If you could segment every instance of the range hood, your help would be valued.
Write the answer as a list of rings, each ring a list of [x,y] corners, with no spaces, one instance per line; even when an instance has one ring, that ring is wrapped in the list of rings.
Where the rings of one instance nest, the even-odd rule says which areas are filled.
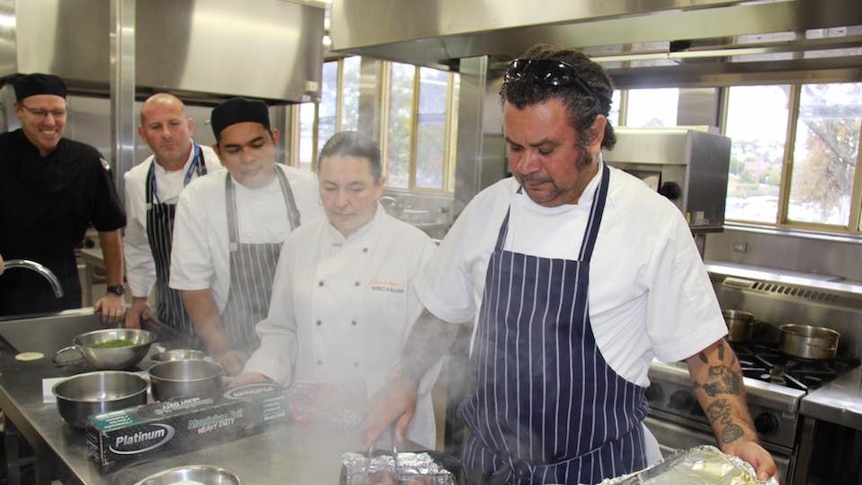
[[[135,88],[140,92],[168,90],[189,98],[225,97],[239,95],[264,99],[274,104],[309,101],[319,96],[323,55],[324,4],[312,1],[262,0],[243,2],[232,0],[140,0],[135,3]],[[42,72],[55,74],[64,78],[72,91],[107,93],[110,85],[110,0],[0,0],[0,79],[21,73]]]
[[[857,0],[761,0],[753,1],[701,0],[549,0],[542,2],[525,2],[521,0],[426,0],[419,2],[403,0],[333,0],[330,33],[333,51],[458,71],[460,59],[484,56],[507,62],[538,42],[579,48],[603,64],[620,87],[659,86],[663,84],[678,86],[705,84],[719,85],[739,82],[739,73],[759,72],[765,77],[815,71],[824,72],[850,70],[861,76],[862,36],[862,10]]]

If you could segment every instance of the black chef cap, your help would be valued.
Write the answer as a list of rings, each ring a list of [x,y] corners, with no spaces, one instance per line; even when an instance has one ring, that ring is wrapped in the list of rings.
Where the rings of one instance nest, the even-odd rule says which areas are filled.
[[[256,100],[252,100],[240,97],[236,97],[228,100],[213,109],[211,116],[211,128],[217,141],[221,132],[227,127],[234,124],[244,122],[255,122],[260,123],[268,130],[270,130],[269,112],[267,106],[264,102]]]
[[[37,73],[18,77],[13,84],[18,103],[29,96],[46,94],[55,95],[66,99],[67,91],[66,85],[60,77],[53,75]]]

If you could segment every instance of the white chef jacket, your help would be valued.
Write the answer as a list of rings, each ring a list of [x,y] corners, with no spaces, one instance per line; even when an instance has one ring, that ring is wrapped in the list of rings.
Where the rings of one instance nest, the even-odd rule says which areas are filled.
[[[373,220],[346,239],[324,218],[306,223],[291,235],[283,246],[276,272],[269,316],[256,327],[262,343],[248,361],[243,372],[258,372],[284,384],[297,380],[328,383],[357,395],[370,397],[384,386],[400,356],[410,330],[423,309],[412,289],[412,282],[435,249],[433,241],[422,231],[392,217],[379,204]],[[430,392],[439,372],[439,364],[421,380],[416,414],[407,437],[433,450],[435,444],[435,426]]]
[[[188,185],[180,194],[174,226],[174,233],[171,262],[170,287],[179,290],[200,290],[210,288],[220,313],[224,310],[230,288],[229,236],[227,224],[225,169],[197,179]],[[253,191],[232,179],[236,192],[239,243],[282,243],[292,231],[279,181],[275,177],[271,183]],[[277,168],[284,172],[290,185],[302,222],[309,221],[322,215],[323,209],[319,202],[317,177],[314,173],[276,163]]]
[[[156,279],[155,263],[148,240],[147,227],[146,189],[149,182],[147,177],[150,167],[154,162],[153,154],[124,174],[125,188],[125,205],[127,220],[123,241],[126,270],[126,278],[131,295],[135,297],[149,297]],[[185,176],[194,158],[195,151],[193,147],[186,162],[181,170],[167,172],[160,164],[155,163],[154,169],[157,191],[156,197],[159,202],[176,204],[180,193],[184,186]],[[215,172],[222,168],[219,158],[211,147],[200,144],[207,173]],[[192,175],[192,180],[198,177],[196,169]]]
[[[649,383],[647,373],[653,357],[670,362],[690,357],[725,335],[727,330],[713,289],[689,228],[680,211],[669,201],[629,174],[611,167],[609,191],[591,262],[588,301],[592,328],[598,346],[609,365],[621,376],[644,387]],[[550,208],[537,205],[524,193],[518,195],[518,182],[512,178],[505,179],[485,189],[468,204],[417,281],[417,294],[427,309],[438,317],[449,322],[464,322],[477,317],[483,294],[487,266],[506,212],[512,206],[504,250],[547,258],[577,260],[593,197],[603,173],[600,166],[598,173],[589,184],[577,203]]]

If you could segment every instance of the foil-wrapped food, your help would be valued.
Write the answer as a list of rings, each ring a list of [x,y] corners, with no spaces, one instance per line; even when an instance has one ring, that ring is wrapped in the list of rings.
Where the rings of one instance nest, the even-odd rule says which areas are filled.
[[[440,464],[428,453],[399,452],[397,456],[397,466],[395,458],[392,454],[383,454],[368,456],[359,453],[347,452],[342,457],[343,472],[342,481],[343,485],[457,485],[456,476],[449,470]]]
[[[632,485],[636,484],[653,485],[778,485],[777,477],[773,477],[766,481],[758,481],[753,467],[738,457],[725,454],[715,447],[705,445],[685,450],[679,450],[656,464],[637,472],[624,476],[602,481],[600,485]]]

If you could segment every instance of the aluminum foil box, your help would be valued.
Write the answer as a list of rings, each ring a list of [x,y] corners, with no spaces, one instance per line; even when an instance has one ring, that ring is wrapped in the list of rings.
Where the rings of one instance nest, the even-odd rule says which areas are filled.
[[[287,395],[282,386],[270,383],[260,383],[232,388],[217,398],[196,397],[152,403],[97,415],[90,417],[87,430],[87,443],[89,452],[96,462],[104,467],[142,456],[168,451],[175,453],[196,449],[260,432],[270,423],[285,420],[288,416]]]

